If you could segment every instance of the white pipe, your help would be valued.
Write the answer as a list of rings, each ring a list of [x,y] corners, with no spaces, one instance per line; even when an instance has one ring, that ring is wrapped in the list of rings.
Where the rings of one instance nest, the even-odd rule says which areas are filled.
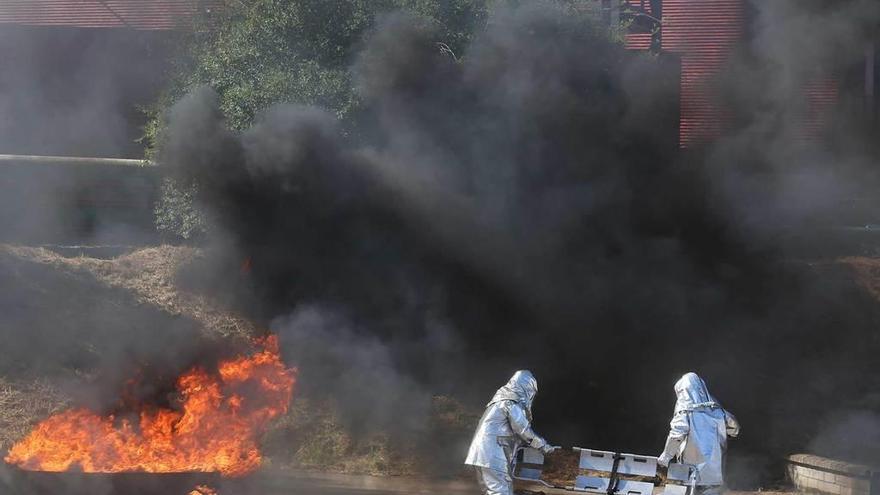
[[[19,164],[27,163],[40,164],[77,165],[97,165],[118,166],[147,167],[156,166],[156,163],[145,160],[90,157],[45,156],[33,155],[20,155],[0,154],[0,165]]]

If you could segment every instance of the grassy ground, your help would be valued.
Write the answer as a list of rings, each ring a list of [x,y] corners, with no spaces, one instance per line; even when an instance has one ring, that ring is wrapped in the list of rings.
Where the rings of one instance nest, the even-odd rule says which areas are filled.
[[[47,380],[39,379],[28,382],[12,382],[4,378],[0,378],[0,452],[5,452],[13,443],[26,434],[38,419],[59,411],[68,405],[69,399]]]
[[[97,390],[113,389],[114,383],[103,379],[101,370],[114,369],[119,364],[105,357],[117,353],[117,346],[147,349],[141,361],[162,361],[168,352],[161,342],[193,341],[193,349],[207,342],[226,347],[257,333],[256,325],[203,294],[182,288],[178,274],[200,260],[201,251],[190,247],[165,246],[141,249],[115,258],[65,257],[47,249],[0,245],[0,310],[11,309],[14,317],[0,319],[1,345],[18,342],[18,352],[0,361],[0,451],[4,451],[40,420],[72,403],[101,406],[102,402],[93,400]],[[331,399],[297,395],[288,414],[276,421],[264,439],[265,464],[271,467],[388,475],[419,474],[423,453],[431,451],[425,445],[391,438],[380,432],[353,436],[340,421]],[[468,438],[479,413],[465,411],[459,403],[447,397],[436,397],[425,438]],[[154,350],[140,340],[145,336],[160,343]]]
[[[258,331],[253,323],[219,302],[180,282],[179,275],[204,257],[197,248],[164,246],[141,249],[116,258],[66,257],[46,249],[0,245],[0,348],[5,351],[0,363],[0,453],[21,437],[37,422],[72,403],[98,407],[107,404],[97,391],[118,390],[117,384],[105,378],[100,370],[123,369],[132,363],[116,361],[120,347],[146,349],[142,361],[164,362],[168,358],[168,341],[186,358],[207,346],[232,347]],[[263,442],[268,467],[389,475],[416,474],[435,465],[430,457],[441,449],[458,452],[461,443],[467,441],[480,411],[468,411],[450,397],[435,397],[429,424],[419,439],[393,439],[381,432],[353,435],[340,420],[331,398],[296,395],[289,413],[274,423]],[[816,273],[822,277],[839,277],[848,284],[855,283],[880,302],[880,259],[852,257],[816,264]]]

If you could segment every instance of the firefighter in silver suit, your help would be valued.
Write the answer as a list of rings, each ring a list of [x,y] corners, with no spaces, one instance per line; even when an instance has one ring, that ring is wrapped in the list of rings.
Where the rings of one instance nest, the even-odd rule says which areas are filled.
[[[486,495],[513,495],[512,469],[516,453],[523,445],[538,449],[547,454],[558,448],[550,445],[531,429],[531,406],[537,391],[537,381],[530,371],[520,370],[513,375],[506,385],[500,388],[489,403],[475,431],[465,463],[475,467],[479,485]]]
[[[723,473],[728,437],[736,437],[741,429],[735,417],[721,406],[709,392],[704,381],[696,373],[686,373],[674,386],[677,399],[669,433],[663,453],[658,457],[658,463],[666,467],[673,458],[678,458],[681,462],[694,465],[697,469],[697,485],[698,493],[709,495],[720,493],[723,485]]]

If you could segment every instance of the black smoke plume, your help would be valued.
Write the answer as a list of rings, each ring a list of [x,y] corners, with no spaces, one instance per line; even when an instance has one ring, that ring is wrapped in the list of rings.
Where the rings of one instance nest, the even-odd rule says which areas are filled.
[[[280,332],[315,388],[346,396],[354,422],[411,427],[400,415],[417,415],[431,393],[451,393],[479,407],[518,367],[534,370],[541,386],[535,409],[536,428],[556,443],[652,454],[662,447],[673,402],[672,383],[689,369],[702,373],[716,396],[741,419],[745,432],[734,448],[733,480],[744,484],[774,476],[767,462],[808,446],[822,417],[878,384],[873,359],[879,347],[871,327],[880,315],[867,295],[808,264],[795,261],[783,228],[812,217],[825,192],[844,190],[848,182],[813,179],[814,189],[791,213],[785,193],[801,191],[776,165],[797,155],[782,152],[796,140],[759,121],[768,115],[794,126],[788,103],[775,93],[741,103],[742,119],[730,134],[708,149],[682,153],[675,142],[677,87],[666,57],[631,53],[607,40],[605,28],[569,16],[546,3],[498,10],[460,60],[439,49],[433,29],[404,14],[390,14],[381,21],[352,65],[362,105],[356,132],[344,132],[327,111],[291,105],[273,106],[251,129],[238,133],[226,128],[213,91],[202,88],[185,97],[170,113],[162,159],[183,182],[196,185],[226,259],[250,259],[253,290],[241,303]],[[781,40],[766,40],[761,19],[789,19],[801,12],[795,2],[779,2],[791,10],[756,7],[756,43],[770,43],[779,53],[760,52],[750,45],[718,85],[730,99],[745,98],[757,76],[772,77],[795,31],[777,33]],[[863,40],[840,39],[841,30],[810,25],[827,36],[834,54]],[[814,156],[804,170],[814,172],[820,164]],[[836,18],[835,27],[858,16]]]
[[[181,37],[175,33],[126,29],[93,29],[64,26],[28,26],[5,22],[0,27],[0,155],[26,155],[141,159],[144,153],[144,143],[138,142],[148,117],[137,107],[155,101],[165,81],[173,41]],[[0,241],[34,244],[101,244],[134,245],[153,241],[151,212],[155,194],[155,175],[146,169],[32,161],[17,161],[4,158],[0,167]]]

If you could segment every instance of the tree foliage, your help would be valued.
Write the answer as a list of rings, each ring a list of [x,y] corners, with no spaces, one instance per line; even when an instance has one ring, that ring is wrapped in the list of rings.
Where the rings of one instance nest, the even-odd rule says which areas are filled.
[[[161,140],[163,114],[176,100],[195,87],[208,85],[219,94],[221,109],[231,128],[242,129],[249,127],[260,112],[275,103],[296,103],[314,105],[333,111],[343,123],[343,129],[353,130],[359,106],[350,68],[365,36],[383,14],[398,10],[404,10],[433,25],[438,36],[438,48],[457,58],[465,56],[468,44],[489,18],[491,9],[499,3],[511,4],[524,3],[519,0],[223,0],[186,35],[175,61],[170,87],[150,111],[152,118],[145,130],[149,157],[154,157],[154,151]],[[156,209],[157,225],[161,231],[188,238],[195,237],[204,225],[191,203],[192,193],[166,182]],[[571,9],[574,14],[581,14],[601,3],[594,0],[548,0]]]
[[[244,128],[251,124],[256,114],[273,103],[290,102],[316,105],[333,110],[342,119],[347,119],[358,106],[352,87],[349,68],[365,33],[373,26],[378,15],[399,9],[407,10],[437,25],[442,36],[437,43],[444,43],[456,52],[464,49],[476,29],[484,23],[491,0],[250,0],[226,0],[189,35],[179,59],[172,88],[160,106],[164,106],[195,86],[209,85],[220,94],[222,109],[233,128]]]

